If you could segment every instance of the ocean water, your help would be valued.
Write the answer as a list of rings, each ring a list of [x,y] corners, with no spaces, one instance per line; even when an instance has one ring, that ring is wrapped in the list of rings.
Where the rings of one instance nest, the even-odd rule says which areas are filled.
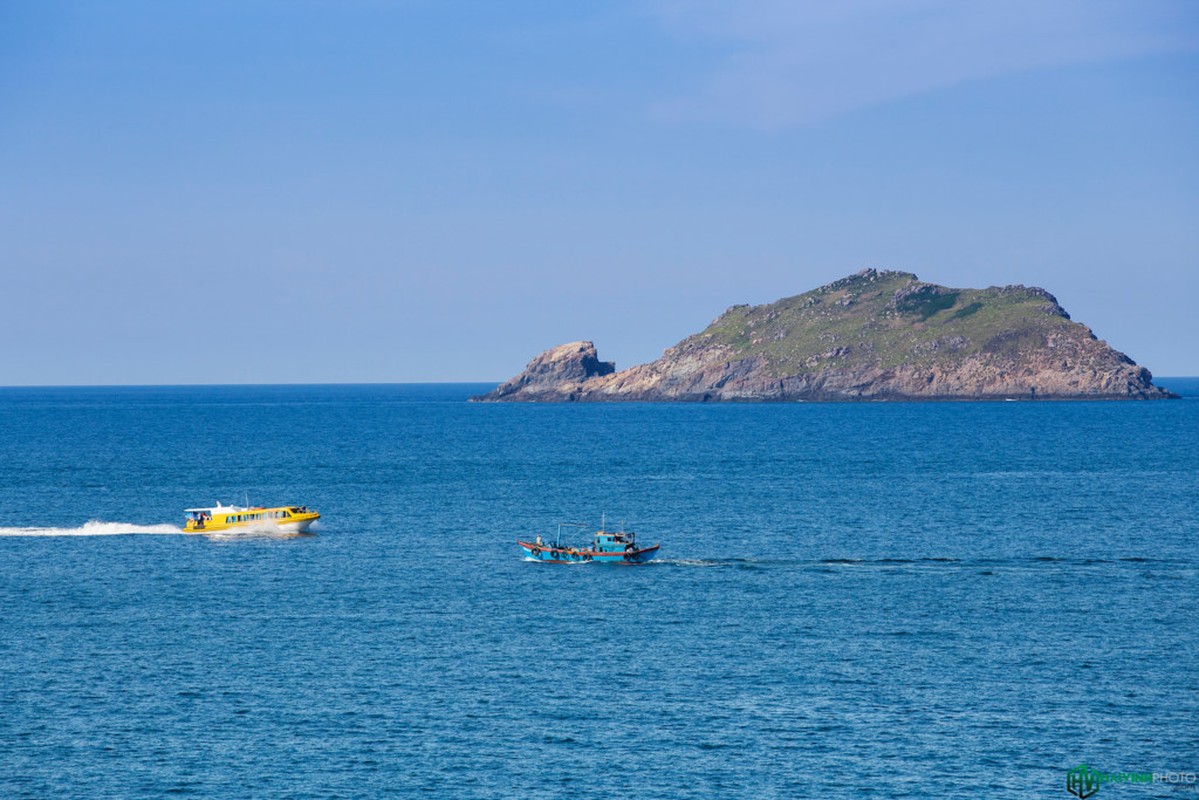
[[[1163,381],[1188,397],[1174,402],[713,405],[479,405],[462,400],[489,385],[0,389],[0,798],[337,797],[587,798],[1066,797],[1065,772],[1083,762],[1100,771],[1199,772],[1199,380]],[[659,562],[640,567],[542,565],[521,560],[516,536],[552,535],[561,520],[598,524],[603,515],[663,544]],[[307,503],[324,514],[313,536],[182,536],[183,507],[248,499],[257,504]],[[1183,786],[1157,784],[1104,787],[1100,797],[1196,797]]]

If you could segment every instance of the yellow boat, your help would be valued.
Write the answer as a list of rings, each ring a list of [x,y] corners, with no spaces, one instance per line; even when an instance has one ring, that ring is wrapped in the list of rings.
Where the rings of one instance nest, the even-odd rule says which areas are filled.
[[[259,530],[297,533],[306,531],[313,522],[320,518],[319,513],[304,506],[252,507],[224,506],[218,501],[215,507],[185,509],[185,532],[208,533],[235,530]]]

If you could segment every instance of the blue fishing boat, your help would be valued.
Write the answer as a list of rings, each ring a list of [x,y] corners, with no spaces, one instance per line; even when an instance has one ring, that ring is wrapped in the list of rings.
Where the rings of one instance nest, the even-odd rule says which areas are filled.
[[[591,563],[636,564],[648,562],[657,556],[660,544],[656,543],[648,547],[641,547],[637,544],[635,532],[622,530],[615,532],[606,531],[604,523],[595,534],[590,546],[573,546],[562,542],[562,528],[585,528],[589,526],[572,523],[560,523],[554,542],[544,542],[539,535],[533,541],[517,540],[527,560],[555,563]]]

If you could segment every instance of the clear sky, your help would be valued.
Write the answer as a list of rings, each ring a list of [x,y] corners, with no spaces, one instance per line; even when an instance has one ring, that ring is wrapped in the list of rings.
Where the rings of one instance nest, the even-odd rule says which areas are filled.
[[[1159,375],[1199,375],[1199,2],[1075,0],[797,2],[792,0],[689,1],[209,0],[3,1],[0,13],[0,384],[178,383],[499,380],[517,372],[540,349],[585,338],[621,368],[651,359],[734,304],[775,301],[865,267],[898,268],[950,286],[1041,284],[1076,318]]]

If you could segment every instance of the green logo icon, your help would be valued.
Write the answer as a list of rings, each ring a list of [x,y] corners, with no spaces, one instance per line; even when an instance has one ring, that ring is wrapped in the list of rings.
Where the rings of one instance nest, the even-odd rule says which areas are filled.
[[[1094,795],[1099,791],[1101,783],[1098,775],[1085,764],[1081,764],[1068,772],[1066,778],[1066,787],[1069,793],[1083,800]]]

